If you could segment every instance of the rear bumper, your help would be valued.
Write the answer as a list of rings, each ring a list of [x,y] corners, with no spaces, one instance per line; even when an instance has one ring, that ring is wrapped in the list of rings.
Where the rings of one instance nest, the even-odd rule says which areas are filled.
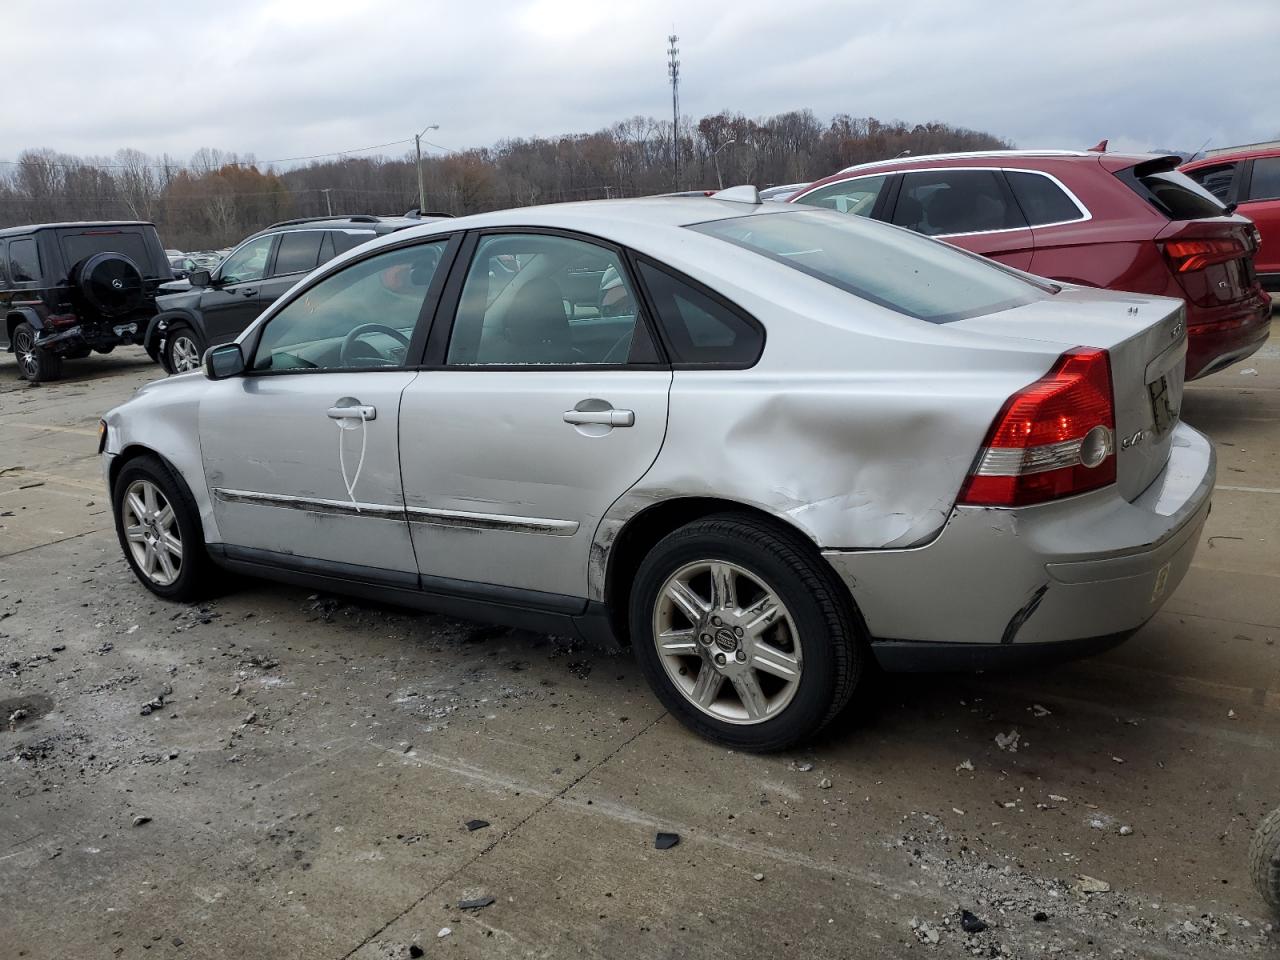
[[[1191,380],[1209,375],[1251,355],[1267,340],[1270,330],[1272,305],[1270,297],[1258,286],[1248,300],[1223,307],[1203,308],[1187,302],[1188,351],[1186,365],[1186,379]]]
[[[1123,639],[1154,616],[1188,570],[1208,512],[1215,476],[1215,455],[1208,439],[1183,423],[1175,427],[1168,464],[1154,482],[1130,504],[1113,487],[1055,503],[1019,509],[956,507],[939,537],[926,546],[902,550],[823,553],[849,587],[877,648],[890,668],[927,669],[923,662],[931,656],[943,669],[1082,653]]]

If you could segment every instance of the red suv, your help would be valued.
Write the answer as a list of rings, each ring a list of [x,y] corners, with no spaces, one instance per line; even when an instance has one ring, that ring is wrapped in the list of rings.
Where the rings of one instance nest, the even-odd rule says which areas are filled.
[[[788,199],[898,224],[1028,272],[1064,282],[1185,299],[1189,340],[1186,378],[1203,377],[1254,353],[1269,335],[1271,302],[1254,272],[1253,257],[1259,246],[1259,232],[1245,216],[1235,215],[1209,192],[1177,170],[1179,157],[1064,151],[997,151],[915,157],[855,166],[811,185]]]
[[[1225,204],[1232,206],[1255,223],[1262,237],[1262,246],[1254,256],[1259,278],[1267,290],[1280,293],[1280,145],[1272,144],[1268,146],[1240,147],[1185,164],[1181,170]]]

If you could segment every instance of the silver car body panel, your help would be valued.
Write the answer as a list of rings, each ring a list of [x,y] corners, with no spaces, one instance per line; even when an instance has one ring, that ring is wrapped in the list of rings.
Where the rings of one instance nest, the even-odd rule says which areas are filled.
[[[239,339],[252,343],[260,326],[314,282],[383,247],[479,228],[552,227],[605,238],[697,278],[760,320],[768,333],[763,355],[751,369],[544,371],[413,370],[207,381],[195,373],[152,384],[108,415],[107,459],[134,443],[155,450],[183,473],[199,506],[207,541],[300,555],[595,600],[606,600],[607,570],[616,536],[649,508],[681,498],[712,498],[761,510],[809,536],[843,577],[874,635],[904,639],[997,642],[1040,587],[1043,613],[1062,605],[1061,632],[1136,627],[1153,612],[1147,587],[1136,607],[1118,578],[1089,579],[1076,564],[1121,561],[1134,578],[1164,576],[1165,596],[1184,570],[1213,485],[1213,454],[1206,441],[1182,425],[1157,435],[1145,397],[1162,376],[1175,411],[1181,392],[1180,342],[1186,348],[1178,302],[1075,288],[1002,313],[942,324],[925,323],[865,301],[774,261],[679,226],[735,216],[796,215],[795,207],[677,197],[518,209],[429,224],[377,239],[322,266],[266,311]],[[1107,348],[1112,356],[1119,432],[1144,438],[1118,459],[1119,483],[1083,497],[1016,511],[955,507],[956,496],[998,411],[1009,396],[1045,374],[1064,350],[1079,345]],[[378,419],[368,422],[370,457],[353,497],[342,488],[333,422],[274,403],[269,423],[249,392],[300,379],[316,384],[315,411],[345,396],[378,405]],[[586,435],[559,415],[588,397],[635,413],[635,426]],[[288,508],[213,498],[209,489],[314,500]],[[1056,639],[1047,615],[1025,616],[1016,642]],[[964,591],[948,588],[942,570],[983,577]],[[1160,513],[1180,489],[1185,505]],[[969,620],[960,613],[976,605],[986,612]],[[1085,614],[1095,585],[1098,613]],[[372,515],[346,510],[353,499]]]

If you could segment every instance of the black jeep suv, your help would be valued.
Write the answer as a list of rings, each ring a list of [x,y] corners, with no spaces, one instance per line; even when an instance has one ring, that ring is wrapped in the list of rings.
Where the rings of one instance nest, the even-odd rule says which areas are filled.
[[[206,348],[234,340],[260,313],[315,267],[377,236],[429,222],[439,217],[419,217],[414,211],[402,218],[359,215],[294,220],[277,223],[245,239],[213,270],[193,270],[188,277],[190,289],[160,295],[157,300],[158,312],[145,334],[144,344],[170,374],[198,369]]]
[[[116,221],[44,224],[0,229],[0,315],[8,350],[16,354],[20,377],[36,383],[59,377],[63,358],[83,358],[93,351],[108,353],[120,344],[140,344],[156,309],[155,294],[159,284],[172,279],[172,272],[153,223]]]

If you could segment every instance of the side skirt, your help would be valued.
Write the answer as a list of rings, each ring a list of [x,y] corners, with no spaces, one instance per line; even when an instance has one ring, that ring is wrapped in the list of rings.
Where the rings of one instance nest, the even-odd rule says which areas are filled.
[[[239,574],[347,595],[408,608],[580,639],[595,645],[617,648],[618,643],[608,628],[608,620],[595,605],[582,598],[440,577],[423,577],[416,573],[360,566],[226,544],[206,544],[210,556],[218,565]]]

